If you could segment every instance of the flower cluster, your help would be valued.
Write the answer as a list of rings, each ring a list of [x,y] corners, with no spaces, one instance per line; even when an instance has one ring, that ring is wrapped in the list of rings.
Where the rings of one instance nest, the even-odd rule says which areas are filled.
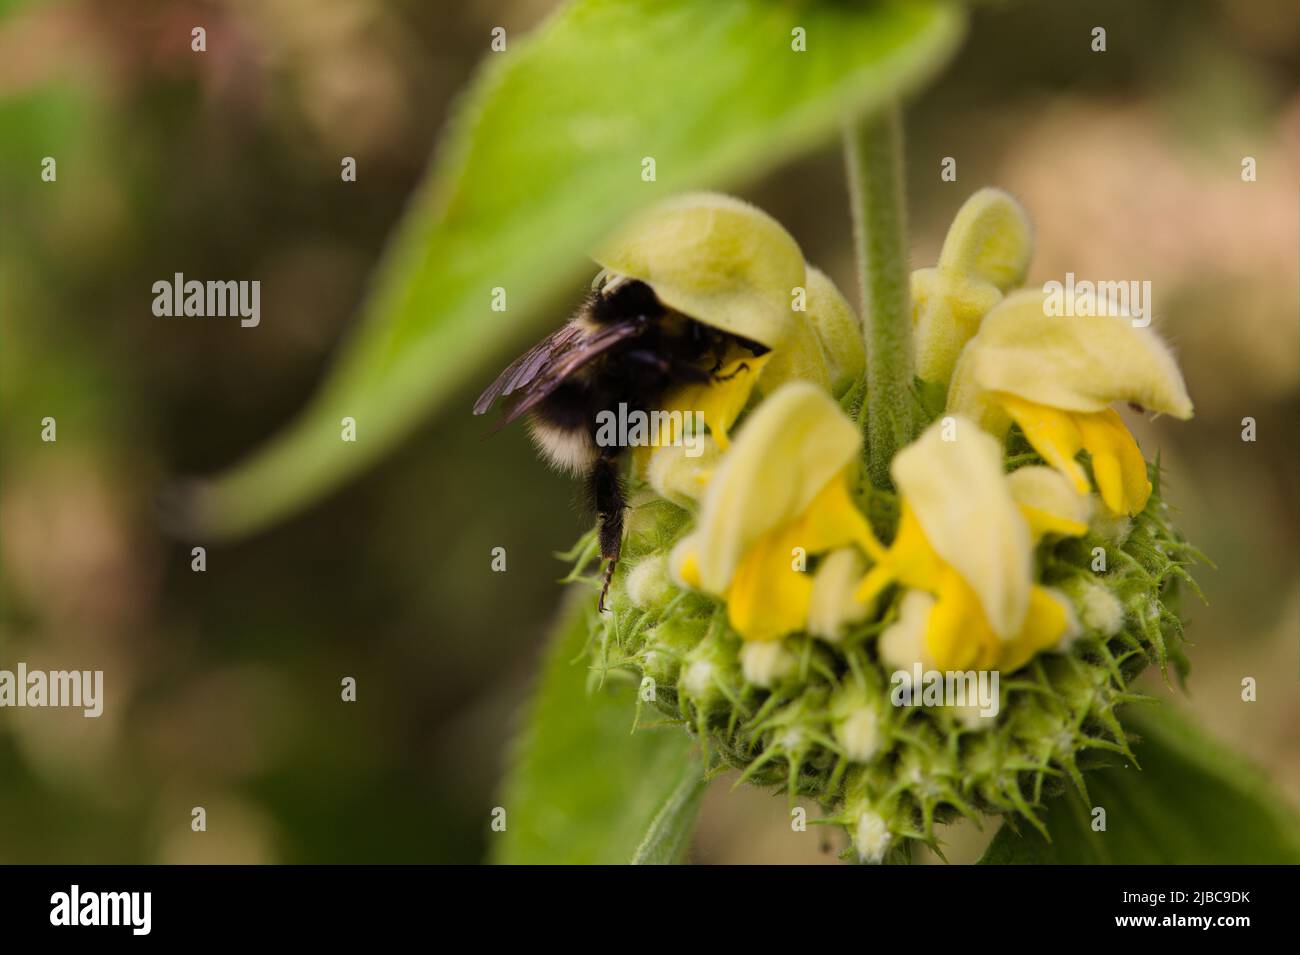
[[[889,462],[892,487],[871,486],[862,467],[863,338],[858,317],[827,277],[805,263],[795,241],[765,213],[721,196],[688,196],[655,210],[596,256],[606,270],[645,281],[667,305],[701,321],[772,349],[667,395],[667,408],[703,409],[710,433],[706,453],[692,458],[665,439],[635,455],[624,559],[606,617],[594,617],[596,665],[605,672],[628,671],[654,691],[641,698],[698,735],[715,768],[738,767],[744,779],[815,799],[849,833],[852,854],[869,862],[906,854],[912,840],[937,846],[936,823],[997,812],[1037,825],[1037,808],[1064,779],[1084,789],[1083,770],[1097,760],[1130,753],[1115,708],[1136,698],[1128,682],[1150,663],[1183,667],[1175,594],[1196,554],[1169,524],[1156,467],[1148,464],[1114,404],[1187,419],[1193,409],[1175,360],[1154,330],[1099,308],[1080,309],[1078,317],[1048,315],[1041,291],[1020,290],[1031,255],[1031,230],[1021,206],[1003,192],[986,188],[969,199],[955,218],[936,266],[912,273],[916,405],[924,411],[918,435]],[[916,677],[946,673],[949,691],[967,675],[997,674],[993,701],[922,695]],[[580,547],[579,572],[593,558]]]

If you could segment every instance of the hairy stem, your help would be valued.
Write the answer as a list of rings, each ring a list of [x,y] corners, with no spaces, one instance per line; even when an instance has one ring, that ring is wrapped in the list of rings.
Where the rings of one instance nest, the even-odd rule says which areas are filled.
[[[876,487],[890,488],[889,464],[896,451],[914,438],[913,354],[903,192],[901,115],[896,103],[882,112],[845,129],[845,152],[862,297],[866,353],[866,396],[860,420],[865,432],[869,476]]]

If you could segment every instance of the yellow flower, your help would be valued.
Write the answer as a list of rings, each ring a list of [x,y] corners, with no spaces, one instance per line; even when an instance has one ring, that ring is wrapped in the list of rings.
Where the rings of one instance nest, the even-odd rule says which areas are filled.
[[[759,392],[769,394],[789,380],[807,380],[826,388],[836,397],[841,396],[862,377],[865,361],[865,348],[861,323],[851,306],[829,278],[814,266],[806,266],[805,310],[793,312],[797,332],[783,347],[776,350],[758,382]]]
[[[995,188],[983,188],[964,202],[948,231],[937,266],[914,271],[910,280],[916,336],[917,375],[924,380],[947,384],[962,348],[978,329],[982,318],[1000,301],[1004,292],[1023,281],[1032,249],[1030,226],[1023,208],[1008,194]]]
[[[905,667],[917,662],[942,670],[987,669],[1015,670],[1035,654],[1057,644],[1074,626],[1068,603],[1051,589],[1033,584],[1033,550],[1037,528],[1032,530],[1003,471],[1000,444],[966,419],[938,422],[895,457],[890,471],[902,498],[900,524],[892,545],[862,581],[856,596],[868,603],[894,582],[907,588],[900,619],[881,636],[881,654],[888,664]],[[1045,516],[1042,533],[1087,529],[1071,521],[1079,512],[1077,502],[1049,492],[1025,494]],[[1031,478],[1024,484],[1042,492],[1042,483]]]
[[[1122,400],[1183,419],[1192,417],[1192,405],[1174,358],[1157,334],[1124,316],[1094,315],[1056,316],[1046,313],[1044,292],[1029,289],[1009,296],[988,314],[958,360],[948,396],[948,411],[970,417],[995,436],[1004,436],[1012,421],[1018,423],[1030,444],[1082,494],[1089,490],[1088,478],[1075,457],[1082,449],[1090,452],[1097,489],[1109,511],[1133,516],[1142,510],[1151,492],[1144,459],[1134,439],[1110,404]]]
[[[1053,468],[1038,466],[1025,466],[1008,475],[1011,494],[1030,529],[1032,539],[1036,543],[1049,534],[1060,536],[1081,536],[1087,532],[1091,508],[1091,498],[1085,493],[1078,492],[1070,481]]]
[[[689,193],[652,206],[606,242],[592,256],[606,270],[646,282],[664,304],[709,326],[776,348],[791,334],[791,290],[804,285],[806,278],[804,259],[796,242],[779,222],[749,203],[718,193]]]
[[[864,360],[861,327],[851,308],[826,276],[805,264],[797,243],[777,221],[753,205],[722,194],[692,192],[652,206],[602,245],[592,256],[607,272],[646,282],[665,305],[700,322],[767,347],[770,351],[759,358],[738,344],[731,349],[711,382],[683,384],[666,395],[662,410],[704,414],[706,427],[723,450],[728,446],[728,431],[748,402],[754,388],[769,394],[789,380],[805,380],[840,395],[860,375]],[[658,431],[651,441],[652,448],[676,443],[679,426]],[[643,471],[651,453],[644,449],[637,457]]]
[[[773,640],[806,628],[814,580],[803,568],[806,557],[854,543],[866,549],[879,548],[849,492],[861,442],[859,431],[827,393],[808,382],[790,382],[757,406],[707,483],[695,530],[676,545],[670,561],[679,581],[725,599],[732,627],[747,641]]]
[[[756,382],[772,353],[756,357],[738,348],[733,348],[711,381],[686,383],[671,390],[663,399],[659,410],[669,413],[663,425],[652,435],[647,446],[639,447],[637,457],[643,471],[655,449],[681,444],[679,433],[683,426],[689,427],[695,413],[699,412],[714,441],[723,452],[730,446],[729,430],[747,404]]]

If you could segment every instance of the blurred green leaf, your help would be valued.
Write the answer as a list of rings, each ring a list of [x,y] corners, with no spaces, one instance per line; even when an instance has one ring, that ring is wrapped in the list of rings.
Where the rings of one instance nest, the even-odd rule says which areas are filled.
[[[684,189],[725,186],[747,180],[834,137],[845,117],[872,110],[914,88],[942,65],[957,43],[965,20],[961,7],[943,0],[779,3],[772,0],[575,0],[505,52],[489,54],[422,185],[382,262],[356,332],[317,395],[295,423],[249,460],[195,490],[191,520],[206,535],[234,535],[254,530],[311,501],[375,460],[427,413],[468,383],[487,384],[486,366],[561,317],[542,310],[582,289],[584,252],[639,205]],[[348,415],[357,421],[357,442],[340,441],[340,420]],[[489,310],[494,287],[506,288],[508,312]],[[642,182],[642,157],[655,158],[657,182]],[[806,30],[806,53],[791,50],[792,30]]]
[[[703,775],[689,736],[678,727],[630,731],[636,693],[633,683],[612,680],[588,693],[590,669],[584,652],[593,600],[586,591],[571,595],[553,639],[501,797],[507,816],[507,831],[493,835],[493,861],[511,864],[626,864],[643,850],[656,860],[684,849],[683,824],[692,798],[689,782]]]
[[[1028,825],[1018,834],[1004,824],[980,861],[989,864],[1300,864],[1300,822],[1262,773],[1162,706],[1125,721],[1143,740],[1133,749],[1142,768],[1113,767],[1086,775],[1091,804],[1106,809],[1106,832],[1092,831],[1090,809],[1074,789],[1049,804],[1045,822],[1053,840],[1050,844]]]
[[[652,822],[631,860],[633,865],[667,865],[680,864],[686,860],[694,827],[707,785],[700,766],[690,760],[683,769],[678,786],[669,796]]]

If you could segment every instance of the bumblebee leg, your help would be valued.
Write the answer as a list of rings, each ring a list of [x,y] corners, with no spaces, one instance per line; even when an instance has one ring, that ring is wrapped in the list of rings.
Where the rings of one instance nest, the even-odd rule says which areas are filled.
[[[602,558],[607,561],[598,607],[600,613],[605,611],[605,602],[620,555],[626,502],[621,479],[618,455],[603,449],[595,462],[588,480],[589,491],[598,519],[598,539]]]
[[[747,362],[742,362],[732,371],[725,375],[713,374],[713,380],[716,382],[723,382],[733,379],[742,372],[750,370]]]

